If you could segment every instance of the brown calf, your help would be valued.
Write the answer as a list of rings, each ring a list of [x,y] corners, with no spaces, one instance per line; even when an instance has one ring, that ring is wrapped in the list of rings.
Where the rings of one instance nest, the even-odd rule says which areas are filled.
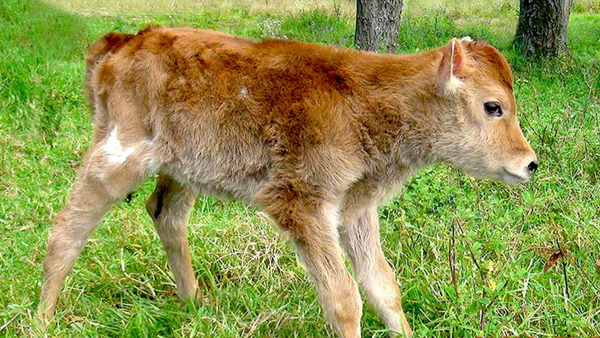
[[[186,225],[198,193],[235,198],[255,205],[266,211],[288,233],[312,277],[329,322],[342,337],[359,337],[362,306],[357,285],[345,266],[342,254],[345,250],[368,299],[393,335],[412,332],[402,310],[401,296],[393,272],[381,251],[377,206],[421,168],[445,161],[476,177],[500,179],[510,184],[527,181],[537,167],[536,157],[518,127],[510,66],[496,49],[485,42],[453,39],[444,47],[414,55],[384,55],[284,40],[256,41],[203,30],[150,27],[134,35],[110,33],[93,44],[87,57],[87,86],[94,111],[95,129],[94,143],[85,160],[68,204],[57,214],[44,263],[45,281],[42,287],[39,318],[51,319],[63,280],[74,265],[88,237],[111,206],[152,175],[159,174],[157,188],[146,204],[165,249],[181,297],[196,299],[200,296],[189,254]]]

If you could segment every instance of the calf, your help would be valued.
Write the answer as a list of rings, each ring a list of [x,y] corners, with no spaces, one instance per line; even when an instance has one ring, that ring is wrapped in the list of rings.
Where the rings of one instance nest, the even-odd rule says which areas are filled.
[[[198,193],[246,201],[265,211],[287,232],[314,281],[327,318],[341,337],[359,337],[362,305],[357,285],[344,265],[344,250],[368,299],[392,334],[411,334],[394,274],[383,254],[379,238],[378,205],[395,192],[420,169],[445,161],[478,178],[499,179],[510,184],[527,181],[537,168],[536,156],[522,134],[517,120],[511,69],[504,58],[492,45],[478,41],[452,39],[446,46],[413,55],[384,55],[285,40],[256,41],[204,30],[150,27],[134,35],[110,33],[91,45],[87,59],[86,85],[94,112],[94,142],[83,163],[70,199],[56,217],[44,262],[45,278],[41,293],[39,316],[45,322],[52,317],[63,279],[74,265],[88,237],[110,207],[152,176],[158,174],[158,183],[146,206],[166,250],[180,296],[199,300],[200,294],[190,258],[186,229],[189,215]]]

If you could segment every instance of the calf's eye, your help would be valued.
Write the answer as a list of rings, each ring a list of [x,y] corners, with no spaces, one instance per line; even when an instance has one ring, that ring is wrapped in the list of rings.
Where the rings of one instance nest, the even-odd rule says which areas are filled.
[[[502,116],[503,113],[501,107],[499,103],[494,101],[490,101],[492,102],[488,102],[484,103],[484,108],[488,116],[498,117]]]

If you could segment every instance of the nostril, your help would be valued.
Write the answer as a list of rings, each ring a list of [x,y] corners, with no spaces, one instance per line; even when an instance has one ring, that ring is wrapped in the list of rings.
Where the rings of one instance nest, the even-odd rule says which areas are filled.
[[[536,171],[538,167],[538,163],[534,161],[532,161],[528,166],[528,171],[532,174]]]

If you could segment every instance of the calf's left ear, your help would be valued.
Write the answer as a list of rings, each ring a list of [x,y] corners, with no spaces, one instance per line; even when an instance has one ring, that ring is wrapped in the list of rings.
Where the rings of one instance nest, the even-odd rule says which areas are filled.
[[[466,65],[467,55],[461,39],[453,38],[447,45],[441,48],[443,56],[438,69],[437,80],[437,84],[444,96],[453,95],[464,85],[462,79],[468,74],[468,66]]]

